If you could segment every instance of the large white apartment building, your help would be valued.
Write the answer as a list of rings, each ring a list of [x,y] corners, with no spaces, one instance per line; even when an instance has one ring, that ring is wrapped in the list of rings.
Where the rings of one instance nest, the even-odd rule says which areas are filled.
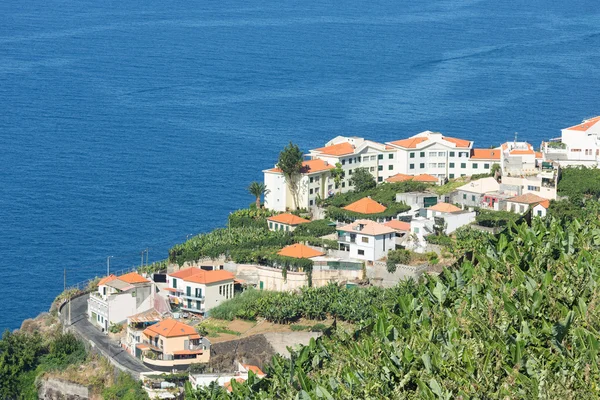
[[[542,142],[542,150],[545,161],[553,161],[562,166],[578,165],[591,166],[600,166],[600,116],[588,119],[577,125],[562,129],[560,138],[554,139],[549,142]]]
[[[415,175],[428,174],[438,178],[449,179],[477,174],[488,173],[494,163],[500,163],[501,156],[499,149],[474,149],[472,141],[444,136],[438,132],[425,131],[409,138],[383,144],[357,137],[338,136],[330,141],[323,147],[308,151],[308,160],[304,162],[304,170],[299,179],[298,207],[307,209],[315,205],[318,198],[327,198],[338,191],[345,192],[352,189],[350,179],[357,168],[365,168],[374,176],[378,184],[397,174]],[[264,171],[264,181],[269,191],[265,198],[265,207],[272,210],[281,211],[294,208],[293,198],[281,170],[275,167]],[[339,162],[344,172],[344,178],[340,187],[336,188],[329,172]]]

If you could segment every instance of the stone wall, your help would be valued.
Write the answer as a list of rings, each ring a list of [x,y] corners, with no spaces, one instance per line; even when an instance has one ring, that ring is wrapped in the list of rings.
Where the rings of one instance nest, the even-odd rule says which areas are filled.
[[[429,269],[429,265],[425,264],[417,266],[398,264],[394,273],[389,273],[385,262],[380,261],[376,261],[373,266],[367,267],[367,276],[371,284],[384,287],[392,287],[398,284],[402,280],[413,279],[417,279]]]
[[[53,378],[51,378],[42,380],[38,394],[39,399],[48,400],[85,400],[89,399],[90,393],[88,387],[71,382]]]

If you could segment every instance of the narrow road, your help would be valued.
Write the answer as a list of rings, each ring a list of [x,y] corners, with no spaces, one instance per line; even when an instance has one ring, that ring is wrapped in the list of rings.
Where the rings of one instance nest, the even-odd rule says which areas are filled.
[[[119,346],[115,341],[111,340],[87,319],[87,301],[89,294],[78,297],[72,300],[71,305],[71,322],[73,327],[86,338],[89,340],[106,355],[107,354],[125,368],[136,374],[152,371],[139,360],[132,356]],[[68,304],[62,308],[61,317],[63,323],[68,324]]]

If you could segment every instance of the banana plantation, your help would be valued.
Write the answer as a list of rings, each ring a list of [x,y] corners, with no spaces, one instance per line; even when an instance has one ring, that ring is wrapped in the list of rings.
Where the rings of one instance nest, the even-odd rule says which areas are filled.
[[[588,399],[600,397],[600,373],[598,364],[600,317],[600,223],[597,209],[589,209],[584,218],[562,222],[555,219],[534,220],[532,226],[511,224],[502,235],[473,242],[473,256],[464,258],[438,276],[429,276],[419,283],[407,283],[373,297],[366,296],[371,289],[352,289],[342,296],[332,288],[324,289],[324,293],[308,290],[296,298],[276,299],[261,304],[262,309],[301,309],[306,316],[321,318],[328,314],[357,322],[352,333],[339,329],[294,352],[290,361],[276,356],[265,369],[267,377],[260,379],[252,374],[246,382],[232,382],[232,393],[218,387],[186,391],[186,399],[548,399]]]

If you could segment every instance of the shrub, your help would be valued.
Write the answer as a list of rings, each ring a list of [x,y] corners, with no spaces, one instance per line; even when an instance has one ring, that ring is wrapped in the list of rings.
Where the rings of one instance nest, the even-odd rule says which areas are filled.
[[[323,332],[327,330],[328,328],[325,324],[321,323],[316,323],[318,324],[313,325],[311,329],[312,332]]]
[[[290,327],[292,331],[305,331],[311,328],[309,327],[311,326],[301,325],[293,325]]]
[[[386,264],[388,272],[393,273],[396,271],[396,264],[408,264],[411,260],[411,252],[407,250],[403,249],[398,249],[396,250],[390,250],[388,253],[387,260]]]
[[[331,234],[336,232],[336,226],[330,226],[331,222],[330,220],[323,219],[321,220],[316,220],[306,223],[300,225],[295,229],[293,233],[294,237],[319,237]]]

